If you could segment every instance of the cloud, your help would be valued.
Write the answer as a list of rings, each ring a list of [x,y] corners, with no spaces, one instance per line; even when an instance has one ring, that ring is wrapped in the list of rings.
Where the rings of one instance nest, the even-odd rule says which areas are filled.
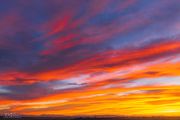
[[[11,91],[6,89],[1,86],[0,87],[0,94],[4,94],[12,92]]]
[[[161,77],[157,78],[145,78],[134,80],[128,83],[124,83],[123,86],[128,87],[132,87],[147,86],[167,86],[178,85],[176,86],[180,85],[180,77]]]

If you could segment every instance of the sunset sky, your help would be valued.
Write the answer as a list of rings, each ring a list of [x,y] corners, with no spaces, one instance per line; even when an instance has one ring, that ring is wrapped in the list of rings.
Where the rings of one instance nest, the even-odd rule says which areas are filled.
[[[0,0],[0,114],[7,113],[13,113],[29,115],[42,115],[46,114],[55,115],[102,115],[159,116],[176,116],[180,115],[180,0]]]

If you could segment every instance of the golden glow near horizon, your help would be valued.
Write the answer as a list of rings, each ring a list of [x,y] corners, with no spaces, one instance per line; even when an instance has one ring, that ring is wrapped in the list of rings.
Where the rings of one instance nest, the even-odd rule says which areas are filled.
[[[180,67],[178,62],[172,64],[171,61],[166,62],[161,65],[157,62],[146,66],[142,64],[139,66],[134,68],[139,70],[129,72],[129,69],[123,69],[116,71],[116,70],[106,73],[106,75],[100,75],[84,77],[80,76],[70,80],[70,81],[74,81],[73,80],[82,84],[81,82],[86,81],[86,85],[89,82],[90,85],[80,89],[77,88],[80,86],[67,86],[67,90],[70,87],[74,87],[77,89],[70,90],[67,92],[56,94],[34,99],[26,100],[8,100],[1,101],[0,110],[10,109],[12,113],[13,112],[24,114],[36,115],[45,114],[51,114],[74,115],[130,115],[134,116],[138,115],[143,116],[178,116],[180,112],[180,99],[179,95],[180,87],[180,77],[177,77],[180,73],[178,69]],[[56,87],[59,85],[59,89],[64,89],[66,88],[57,83],[51,87]],[[151,74],[147,74],[148,71],[158,71],[158,75]],[[131,80],[130,77],[138,77],[135,79]],[[162,75],[165,71],[168,76]],[[119,80],[122,79],[127,79],[128,80]],[[131,66],[128,68],[133,69]],[[141,65],[144,67],[141,69]],[[4,92],[4,90],[0,90]]]

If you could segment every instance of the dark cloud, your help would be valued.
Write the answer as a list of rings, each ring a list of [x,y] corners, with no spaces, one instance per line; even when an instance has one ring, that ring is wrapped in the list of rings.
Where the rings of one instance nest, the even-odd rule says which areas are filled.
[[[1,96],[6,98],[8,99],[19,100],[23,100],[32,99],[40,97],[45,96],[51,93],[51,92],[47,87],[40,85],[42,84],[36,83],[34,84],[28,85],[24,85],[8,86],[4,87],[11,92],[3,94],[1,94]]]

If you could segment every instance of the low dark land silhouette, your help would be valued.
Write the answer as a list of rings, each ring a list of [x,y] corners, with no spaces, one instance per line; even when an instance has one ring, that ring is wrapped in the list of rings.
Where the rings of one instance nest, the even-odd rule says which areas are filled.
[[[41,117],[43,116],[39,117],[20,117],[16,118],[10,117],[9,118],[2,116],[0,116],[0,120],[180,120],[180,117],[125,117],[113,116],[107,117],[109,116],[92,116],[76,117],[64,117],[66,116],[60,117],[62,116],[58,117]]]

